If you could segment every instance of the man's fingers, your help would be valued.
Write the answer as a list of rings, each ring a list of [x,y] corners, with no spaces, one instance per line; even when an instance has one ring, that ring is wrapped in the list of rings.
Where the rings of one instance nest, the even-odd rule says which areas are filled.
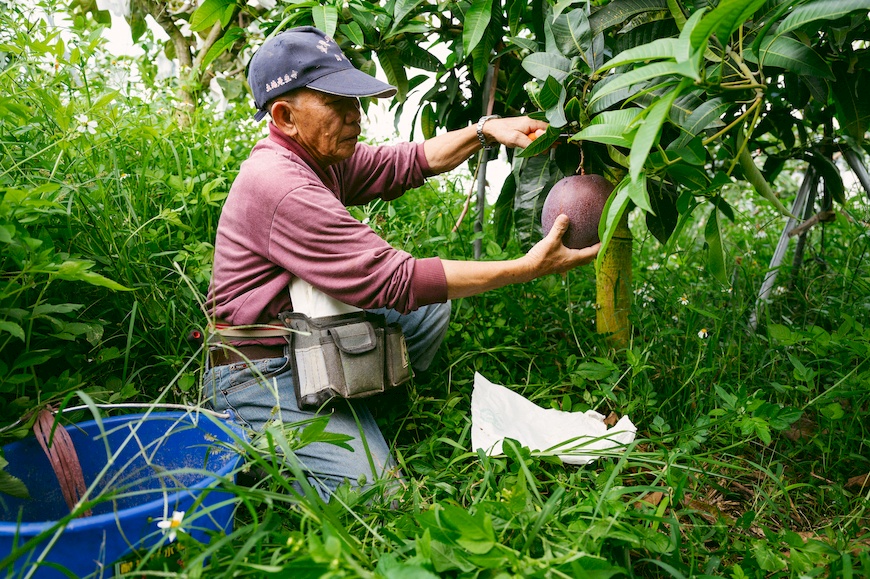
[[[570,223],[569,217],[565,214],[560,214],[555,220],[549,234],[555,236],[559,238],[566,232],[568,227]]]

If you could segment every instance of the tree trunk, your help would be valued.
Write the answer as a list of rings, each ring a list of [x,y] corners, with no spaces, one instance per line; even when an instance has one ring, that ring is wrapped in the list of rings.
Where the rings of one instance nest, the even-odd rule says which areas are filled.
[[[597,274],[596,284],[597,288],[597,306],[596,327],[599,334],[609,334],[607,340],[611,347],[618,350],[627,348],[630,342],[631,330],[629,319],[631,304],[632,260],[632,235],[628,225],[628,211],[626,211],[620,220],[604,256],[601,267]]]

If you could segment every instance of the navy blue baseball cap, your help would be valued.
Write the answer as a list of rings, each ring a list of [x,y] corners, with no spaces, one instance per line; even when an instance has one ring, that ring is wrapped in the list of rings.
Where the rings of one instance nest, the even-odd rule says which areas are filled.
[[[295,89],[304,87],[330,94],[348,97],[374,97],[385,98],[395,96],[397,89],[355,68],[337,45],[335,41],[318,29],[310,26],[304,26],[284,31],[270,38],[259,48],[250,61],[248,72],[248,81],[252,91],[257,109],[255,119],[259,121],[267,114],[266,104],[276,97]]]

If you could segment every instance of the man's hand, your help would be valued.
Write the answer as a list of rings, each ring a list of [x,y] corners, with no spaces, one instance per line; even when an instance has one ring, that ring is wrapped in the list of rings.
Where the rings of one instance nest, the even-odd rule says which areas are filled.
[[[484,123],[482,131],[488,142],[495,141],[510,148],[520,147],[525,148],[529,146],[535,138],[544,132],[549,127],[546,122],[531,119],[527,116],[515,117],[492,119],[488,120]]]
[[[594,260],[600,248],[600,243],[581,249],[573,249],[566,247],[561,240],[569,225],[569,219],[567,215],[563,214],[558,216],[548,235],[539,242],[526,254],[525,259],[530,260],[530,266],[535,273],[534,277],[538,277],[552,273],[562,273],[579,266],[585,265]]]

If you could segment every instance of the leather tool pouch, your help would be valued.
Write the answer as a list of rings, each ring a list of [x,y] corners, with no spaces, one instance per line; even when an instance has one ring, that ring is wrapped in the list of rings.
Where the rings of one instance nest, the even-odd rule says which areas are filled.
[[[282,323],[294,331],[288,338],[298,407],[307,409],[318,408],[335,397],[350,398],[361,398],[374,395],[407,382],[412,374],[404,337],[398,325],[386,325],[382,317],[360,311],[332,316],[313,318],[294,312],[283,312],[278,316]]]

